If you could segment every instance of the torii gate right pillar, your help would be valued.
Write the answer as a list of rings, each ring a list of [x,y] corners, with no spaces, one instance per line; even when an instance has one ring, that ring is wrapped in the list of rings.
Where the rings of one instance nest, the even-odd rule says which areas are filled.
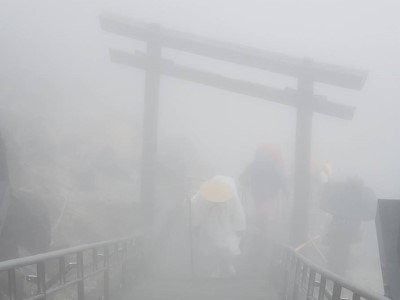
[[[302,74],[298,81],[298,92],[299,98],[297,103],[296,128],[295,163],[294,201],[292,215],[291,241],[293,246],[297,246],[306,241],[308,233],[308,216],[311,185],[310,171],[311,157],[312,129],[313,107],[312,108],[313,92],[313,81],[311,72]],[[303,62],[307,66],[306,70],[311,70],[311,66],[312,62],[307,60]]]

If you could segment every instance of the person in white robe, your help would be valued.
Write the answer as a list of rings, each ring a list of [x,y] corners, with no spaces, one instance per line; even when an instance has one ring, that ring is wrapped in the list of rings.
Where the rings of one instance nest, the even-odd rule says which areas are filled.
[[[246,227],[245,213],[240,199],[237,192],[235,183],[232,178],[224,176],[216,176],[205,182],[200,188],[198,193],[191,199],[192,215],[192,227],[197,236],[197,240],[200,252],[216,262],[212,268],[211,275],[217,277],[227,277],[235,274],[234,259],[241,253],[240,248],[240,239]]]

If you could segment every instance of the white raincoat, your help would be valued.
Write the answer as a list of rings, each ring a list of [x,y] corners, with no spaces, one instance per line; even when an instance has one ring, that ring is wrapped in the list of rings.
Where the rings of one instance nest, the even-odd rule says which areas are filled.
[[[244,231],[246,226],[245,213],[241,201],[238,196],[235,183],[232,178],[223,176],[215,176],[213,179],[224,181],[232,188],[233,196],[225,202],[219,203],[214,203],[206,200],[198,193],[191,199],[192,213],[192,225],[194,229],[198,231],[198,241],[200,250],[206,254],[215,254],[221,256],[230,257],[241,254],[239,246],[240,240],[239,232]]]

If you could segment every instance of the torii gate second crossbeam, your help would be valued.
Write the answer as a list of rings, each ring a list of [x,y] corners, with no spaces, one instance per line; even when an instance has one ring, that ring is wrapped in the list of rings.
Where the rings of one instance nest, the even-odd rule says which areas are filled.
[[[133,54],[117,50],[110,50],[111,59],[115,62],[143,69],[146,73],[142,159],[141,196],[145,210],[145,216],[152,224],[155,195],[154,189],[155,173],[155,161],[157,149],[157,126],[160,76],[165,75],[186,80],[213,87],[259,98],[293,107],[297,110],[296,131],[296,158],[295,167],[294,206],[292,216],[292,244],[297,245],[307,240],[308,226],[308,203],[310,196],[310,161],[311,151],[312,117],[314,112],[348,120],[353,118],[354,107],[329,102],[324,96],[315,95],[313,91],[314,81],[332,85],[354,89],[361,89],[367,77],[367,72],[332,65],[317,63],[309,59],[302,59],[202,37],[162,28],[158,25],[137,22],[116,16],[104,15],[99,18],[103,30],[134,39],[145,41],[147,45],[146,53],[137,51]],[[174,49],[229,62],[294,77],[298,79],[298,89],[278,89],[255,83],[231,78],[217,74],[180,65],[162,58],[162,47]]]

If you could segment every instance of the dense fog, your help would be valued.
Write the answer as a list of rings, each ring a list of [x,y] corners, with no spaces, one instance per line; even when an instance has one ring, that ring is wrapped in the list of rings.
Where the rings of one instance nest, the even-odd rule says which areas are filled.
[[[356,176],[376,194],[377,199],[400,199],[400,138],[399,104],[400,88],[400,26],[398,1],[346,1],[294,0],[244,1],[212,0],[129,1],[125,0],[33,1],[16,1],[0,0],[0,130],[6,146],[10,183],[18,196],[36,199],[49,210],[53,249],[130,234],[142,217],[127,209],[139,203],[144,91],[145,78],[143,70],[113,63],[109,55],[110,48],[133,52],[137,50],[146,51],[145,43],[102,31],[99,15],[115,14],[141,22],[156,23],[166,28],[301,58],[311,58],[318,62],[368,71],[368,75],[363,88],[353,90],[320,83],[315,83],[315,94],[326,96],[330,101],[355,107],[354,119],[344,120],[316,113],[313,117],[311,159],[330,163],[332,181]],[[260,145],[273,144],[280,149],[290,197],[293,193],[296,117],[295,108],[183,80],[161,75],[158,121],[158,147],[156,193],[157,209],[169,211],[173,205],[167,199],[193,197],[202,182],[218,174],[238,179]],[[283,89],[298,87],[295,78],[171,49],[163,49],[163,57],[180,64],[234,78]],[[363,222],[363,238],[353,248],[356,258],[347,277],[378,292],[383,291],[374,221]],[[181,188],[176,186],[175,176],[183,179]],[[309,231],[318,234],[316,227]]]
[[[398,181],[399,171],[395,158],[398,148],[395,136],[399,125],[396,119],[396,96],[398,92],[398,26],[396,18],[396,2],[337,2],[333,3],[283,1],[239,3],[219,1],[215,3],[183,1],[171,2],[152,1],[140,2],[121,1],[110,3],[106,1],[30,2],[13,2],[3,1],[1,34],[2,38],[2,114],[23,115],[23,110],[28,111],[32,118],[40,118],[42,123],[67,122],[70,131],[89,123],[91,118],[123,112],[133,117],[127,122],[140,127],[141,122],[143,91],[143,71],[114,65],[108,58],[108,47],[134,50],[132,40],[104,33],[100,30],[98,15],[104,12],[113,12],[142,21],[159,23],[170,28],[301,57],[310,57],[319,61],[363,69],[370,71],[365,88],[360,91],[354,91],[320,85],[316,85],[317,92],[339,102],[356,106],[355,118],[349,122],[319,116],[315,116],[313,156],[332,162],[336,174],[360,175],[383,197],[399,197]],[[237,173],[258,144],[268,141],[283,145],[288,166],[293,159],[294,112],[290,109],[258,100],[166,78],[162,83],[160,115],[160,138],[167,136],[187,136],[203,156],[224,172]],[[207,60],[206,67],[220,69],[245,77],[247,71],[260,82],[269,83],[270,78],[280,86],[294,86],[294,80],[237,67],[227,66]],[[182,61],[201,63],[200,59],[186,55]],[[220,114],[228,114],[228,122],[218,122]],[[204,113],[208,114],[208,122],[203,122]],[[144,47],[139,42],[136,48]]]

